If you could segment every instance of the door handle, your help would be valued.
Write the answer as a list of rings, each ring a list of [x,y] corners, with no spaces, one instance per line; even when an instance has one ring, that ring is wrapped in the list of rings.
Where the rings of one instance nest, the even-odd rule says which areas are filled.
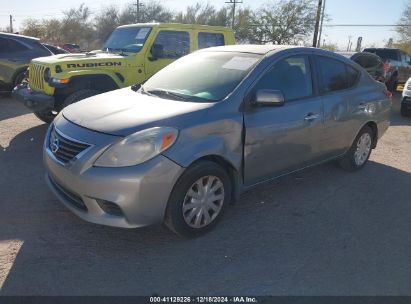
[[[305,121],[311,121],[319,118],[321,116],[318,114],[311,113],[307,114],[304,118]]]

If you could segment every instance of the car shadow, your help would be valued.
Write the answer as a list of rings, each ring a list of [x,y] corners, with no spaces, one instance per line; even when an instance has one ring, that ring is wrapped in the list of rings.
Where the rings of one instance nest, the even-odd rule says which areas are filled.
[[[324,295],[411,294],[411,267],[409,260],[411,230],[410,173],[371,160],[364,169],[355,173],[346,173],[330,163],[269,182],[245,193],[237,204],[231,207],[224,218],[211,233],[196,239],[181,239],[160,226],[130,230],[95,225],[82,221],[62,206],[48,190],[43,179],[44,173],[41,161],[42,138],[47,126],[41,125],[20,134],[10,143],[10,148],[0,154],[0,170],[5,173],[0,176],[0,192],[8,194],[1,199],[0,226],[0,244],[20,242],[21,246],[14,255],[6,256],[11,265],[0,292],[1,295],[200,295]]]
[[[0,96],[0,121],[3,120],[23,115],[33,113],[23,105],[18,102],[10,97],[2,96]]]

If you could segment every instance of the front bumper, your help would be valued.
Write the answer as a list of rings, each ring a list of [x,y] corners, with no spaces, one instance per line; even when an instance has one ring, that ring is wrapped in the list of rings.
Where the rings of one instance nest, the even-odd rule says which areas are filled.
[[[60,118],[56,123],[57,128],[67,136],[89,142],[94,139],[93,146],[89,149],[79,158],[67,164],[63,164],[56,159],[48,146],[49,131],[45,141],[43,153],[46,170],[46,179],[50,188],[60,201],[70,210],[84,220],[98,224],[127,228],[140,227],[162,222],[164,217],[167,202],[175,183],[183,171],[181,167],[164,156],[160,155],[142,164],[136,166],[119,168],[108,168],[94,167],[93,164],[98,157],[117,137],[90,131],[67,122],[64,118]]]
[[[13,98],[17,100],[23,104],[34,112],[40,112],[42,111],[53,110],[55,101],[53,96],[51,96],[41,93],[33,91],[25,84],[16,86],[13,90],[12,93]]]

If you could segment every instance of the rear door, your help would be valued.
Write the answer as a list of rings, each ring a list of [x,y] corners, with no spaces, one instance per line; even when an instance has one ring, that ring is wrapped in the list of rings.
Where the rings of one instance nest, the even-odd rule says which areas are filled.
[[[334,58],[323,56],[316,56],[316,62],[319,73],[320,81],[320,94],[322,95],[324,108],[324,135],[323,142],[321,143],[327,158],[338,156],[346,150],[351,144],[363,121],[363,115],[367,105],[368,92],[364,89],[357,86],[361,73],[352,66]]]
[[[279,60],[261,76],[249,93],[253,96],[258,89],[280,90],[283,94],[285,99],[285,105],[278,107],[254,107],[244,114],[245,132],[244,156],[245,168],[245,184],[250,185],[300,168],[310,164],[321,158],[322,152],[320,146],[323,131],[322,116],[322,106],[321,97],[315,96],[313,86],[312,67],[308,55],[297,55]]]
[[[32,50],[26,45],[12,39],[3,37],[0,37],[0,81],[5,83],[12,84],[13,78],[18,70],[22,68],[30,62]]]
[[[145,67],[146,77],[148,78],[175,60],[181,57],[190,53],[190,36],[188,31],[166,30],[160,30],[157,34],[152,45],[150,49],[147,53],[145,59]]]

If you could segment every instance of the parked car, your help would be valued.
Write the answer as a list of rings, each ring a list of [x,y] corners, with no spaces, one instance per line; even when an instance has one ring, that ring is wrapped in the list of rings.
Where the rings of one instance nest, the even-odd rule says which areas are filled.
[[[382,59],[377,55],[372,53],[362,52],[336,52],[339,54],[352,60],[358,64],[362,67],[376,80],[381,82],[385,82],[386,76],[386,72],[384,68],[384,63]]]
[[[396,91],[397,85],[400,84],[404,84],[411,76],[411,59],[410,55],[403,51],[399,49],[389,48],[366,48],[362,51],[365,52],[374,53],[384,60],[386,73],[386,84],[389,90],[392,92]]]
[[[269,45],[237,45],[205,49],[183,57],[155,74],[140,87],[130,87],[95,96],[65,108],[50,126],[44,144],[44,158],[49,186],[56,196],[73,212],[85,220],[106,225],[130,228],[164,222],[173,231],[182,236],[197,236],[209,231],[220,219],[229,203],[237,199],[239,194],[257,184],[297,170],[335,159],[346,169],[352,171],[360,169],[365,165],[378,140],[388,128],[391,105],[390,95],[384,84],[377,82],[350,60],[331,52],[310,48]]]
[[[69,52],[61,48],[60,47],[45,43],[42,43],[42,45],[46,47],[53,55],[62,54],[68,54]]]
[[[405,84],[403,90],[402,94],[401,109],[401,114],[404,116],[411,116],[411,78],[409,78]]]
[[[83,51],[80,47],[79,45],[70,43],[65,43],[67,44],[63,44],[59,45],[59,47],[65,50],[70,53],[82,53]]]
[[[48,58],[38,58],[31,63],[30,72],[29,87],[22,87],[15,91],[15,97],[31,109],[39,119],[49,123],[54,119],[56,113],[68,105],[90,96],[143,82],[161,69],[175,60],[195,50],[208,47],[235,43],[234,35],[231,29],[222,27],[182,24],[168,24],[152,23],[121,26],[116,29],[108,39],[102,50],[84,54],[61,55]]]
[[[50,56],[51,52],[40,43],[39,39],[20,35],[5,33],[0,32],[0,92],[11,92],[12,88],[21,82],[24,78],[31,59],[38,57]]]

